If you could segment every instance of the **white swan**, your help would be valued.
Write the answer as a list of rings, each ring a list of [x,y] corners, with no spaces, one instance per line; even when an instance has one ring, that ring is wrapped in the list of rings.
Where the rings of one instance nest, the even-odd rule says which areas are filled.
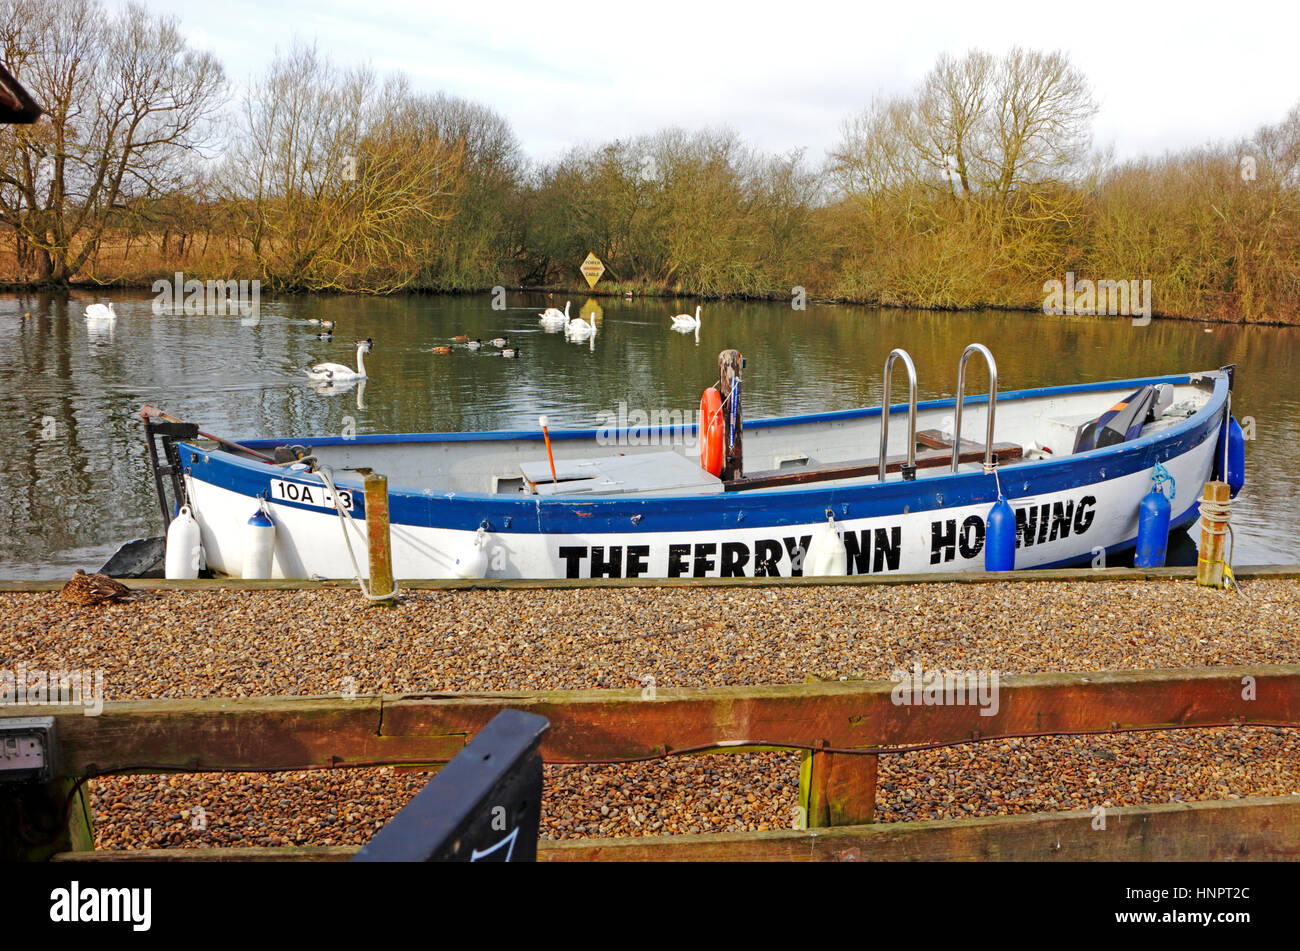
[[[323,363],[315,365],[309,370],[304,371],[311,380],[319,382],[333,382],[364,379],[367,375],[364,365],[364,354],[371,352],[373,345],[372,339],[368,338],[364,341],[357,341],[357,370],[353,370],[347,366],[335,363]]]
[[[108,305],[97,303],[87,306],[84,315],[86,319],[115,319],[116,315],[111,301]]]
[[[597,330],[594,320],[588,321],[578,316],[565,325],[565,333],[567,338],[578,341],[586,340],[589,336],[594,338]]]
[[[553,307],[549,307],[543,312],[539,314],[539,322],[543,324],[547,329],[559,329],[564,326],[569,322],[569,312],[571,301],[566,301],[566,305],[563,311]]]
[[[672,317],[672,329],[687,332],[698,329],[701,324],[701,306],[697,305],[696,311],[694,316],[687,314],[680,314]]]

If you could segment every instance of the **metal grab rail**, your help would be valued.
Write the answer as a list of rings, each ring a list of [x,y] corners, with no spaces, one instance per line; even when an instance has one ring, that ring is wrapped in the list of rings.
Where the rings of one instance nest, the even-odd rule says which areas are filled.
[[[976,351],[983,356],[988,368],[990,383],[988,398],[987,426],[984,465],[988,467],[993,465],[993,450],[994,428],[997,393],[997,367],[993,356],[986,346],[976,343],[968,346],[962,354],[959,366],[955,408],[951,473],[957,473],[959,464],[961,441],[962,412],[963,408],[966,366],[969,356]]]
[[[917,379],[914,364],[907,352],[901,349],[894,349],[888,356],[884,367],[879,465],[878,472],[879,481],[883,482],[886,478],[888,429],[891,412],[891,402],[892,366],[895,360],[901,358],[907,370],[909,391],[908,422],[909,426],[908,437],[907,461],[902,471],[903,480],[911,480],[915,478],[916,423],[917,403]]]

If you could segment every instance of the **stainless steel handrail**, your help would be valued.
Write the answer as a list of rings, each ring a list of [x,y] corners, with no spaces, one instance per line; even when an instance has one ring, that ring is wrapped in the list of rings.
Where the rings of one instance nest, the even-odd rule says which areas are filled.
[[[911,358],[904,350],[894,349],[888,356],[884,367],[879,465],[878,469],[879,481],[883,482],[886,478],[888,429],[891,412],[891,402],[892,367],[895,360],[901,358],[907,370],[909,390],[909,418],[907,462],[903,472],[903,478],[909,480],[915,477],[916,422],[917,404],[917,380],[915,368]]]
[[[953,449],[951,465],[951,473],[958,472],[961,442],[962,412],[963,408],[966,364],[970,355],[975,352],[980,353],[985,359],[988,368],[990,384],[988,397],[987,428],[984,466],[991,466],[993,458],[993,445],[995,416],[997,393],[997,369],[995,360],[989,349],[983,345],[978,343],[967,346],[961,357],[957,385],[953,438]]]

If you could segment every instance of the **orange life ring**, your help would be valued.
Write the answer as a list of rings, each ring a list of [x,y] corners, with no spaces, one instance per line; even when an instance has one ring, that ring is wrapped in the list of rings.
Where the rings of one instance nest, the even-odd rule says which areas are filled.
[[[721,411],[722,402],[719,390],[714,386],[705,389],[702,395],[700,407],[701,414],[699,427],[700,439],[701,464],[704,469],[714,476],[720,476],[723,466],[723,423]]]

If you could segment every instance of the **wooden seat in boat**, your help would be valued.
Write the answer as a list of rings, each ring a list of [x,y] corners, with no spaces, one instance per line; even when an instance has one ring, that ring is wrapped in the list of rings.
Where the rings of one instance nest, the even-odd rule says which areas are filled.
[[[727,492],[768,488],[831,480],[858,478],[878,474],[879,459],[872,459],[775,470],[757,471],[726,482],[725,488]],[[915,457],[916,469],[934,468],[950,465],[952,456],[952,442],[936,430],[927,430],[916,433],[918,444],[928,447],[926,451],[918,452]],[[981,463],[985,455],[985,444],[962,439],[959,463]],[[993,454],[999,464],[1019,459],[1023,456],[1023,447],[1012,443],[994,443]],[[899,473],[907,460],[905,454],[886,457],[886,473]]]

